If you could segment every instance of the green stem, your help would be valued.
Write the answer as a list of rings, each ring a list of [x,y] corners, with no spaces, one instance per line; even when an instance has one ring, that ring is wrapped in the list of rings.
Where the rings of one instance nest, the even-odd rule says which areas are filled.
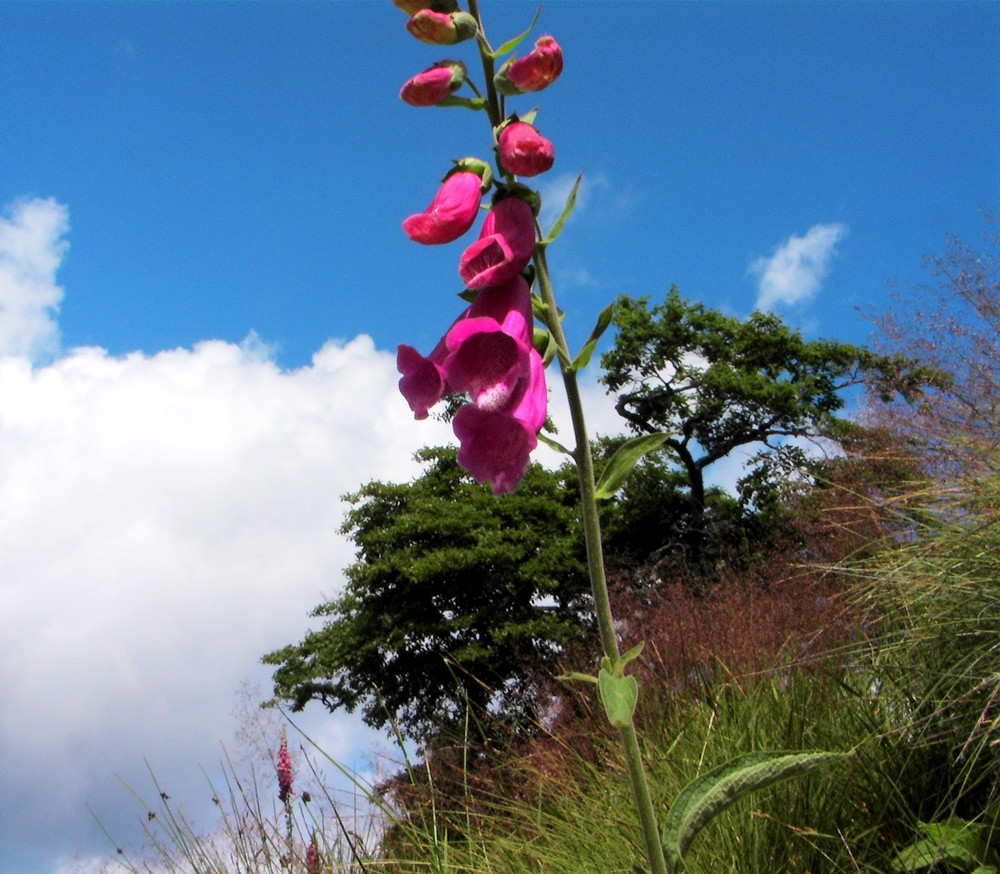
[[[560,352],[560,365],[569,407],[576,444],[573,454],[578,471],[583,525],[589,574],[600,635],[605,655],[615,664],[621,657],[615,632],[605,572],[593,461],[576,371],[562,362],[573,360],[560,322],[543,244],[537,244],[534,261],[541,297],[549,313],[547,325]],[[619,730],[652,874],[668,874],[660,838],[656,815],[648,785],[634,721]]]
[[[477,0],[469,0],[468,4],[469,12],[477,21],[479,32],[477,36],[482,64],[487,95],[486,100],[487,113],[493,129],[497,127],[503,119],[503,109],[495,87],[494,79],[495,73],[495,60],[492,49],[486,37]]]

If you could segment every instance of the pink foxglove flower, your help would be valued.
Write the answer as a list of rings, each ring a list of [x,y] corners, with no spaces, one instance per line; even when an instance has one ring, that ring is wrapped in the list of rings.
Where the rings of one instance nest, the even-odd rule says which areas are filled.
[[[449,354],[441,367],[447,383],[453,391],[468,393],[476,405],[493,408],[506,408],[515,399],[529,373],[529,352],[532,348],[533,332],[530,290],[524,277],[518,276],[504,284],[483,289],[471,307],[451,326],[444,339]]]
[[[462,350],[463,341],[479,332],[497,332],[503,324],[524,350],[531,342],[531,318],[530,291],[523,277],[517,277],[514,281],[481,291],[475,301],[463,311],[427,358],[411,346],[400,344],[397,350],[397,369],[402,375],[398,386],[418,420],[427,418],[429,409],[450,393],[471,390],[476,383],[475,362],[468,368],[469,352]],[[475,328],[458,330],[466,322],[472,322]],[[449,380],[449,375],[459,383],[454,386]]]
[[[534,252],[535,238],[534,217],[530,206],[520,198],[511,196],[497,202],[490,211],[483,225],[479,240],[466,249],[460,260],[459,273],[468,288],[475,289],[502,283],[515,277],[525,269]]]
[[[433,201],[423,212],[409,216],[402,224],[404,230],[411,239],[422,244],[440,244],[452,242],[469,230],[477,215],[481,197],[482,178],[475,173],[468,171],[459,171],[451,174],[445,179]]]
[[[527,177],[535,176],[550,169],[554,162],[554,148],[552,142],[540,135],[532,125],[519,121],[515,121],[505,127],[500,134],[498,142],[500,163],[503,169],[515,175]]]
[[[444,61],[438,63],[409,79],[403,86],[400,92],[400,98],[409,105],[417,107],[424,107],[437,105],[459,88],[465,79],[466,67],[462,62],[452,61]]]
[[[491,483],[496,494],[513,490],[523,475],[546,414],[547,397],[542,360],[532,345],[533,334],[530,289],[522,275],[502,284],[484,288],[470,307],[457,319],[427,359],[409,346],[400,346],[397,357],[398,368],[403,375],[399,387],[419,419],[426,416],[427,409],[448,393],[465,392],[472,399],[457,412],[452,426],[461,443],[459,461],[478,481]]]
[[[443,337],[429,357],[424,357],[413,347],[403,344],[399,345],[397,351],[397,369],[402,375],[398,387],[418,420],[427,418],[430,408],[436,404],[449,392],[442,368],[447,352]]]
[[[278,779],[279,799],[282,803],[286,803],[288,799],[293,793],[293,773],[292,760],[288,749],[287,738],[283,735],[281,741],[276,763],[276,770]]]
[[[523,58],[509,62],[502,67],[495,78],[496,87],[502,94],[511,95],[539,91],[547,87],[561,74],[563,67],[563,57],[561,48],[552,36],[546,35],[538,39],[533,50]]]
[[[474,17],[464,11],[446,13],[424,8],[415,12],[408,21],[406,27],[413,36],[425,43],[439,45],[451,45],[474,37],[478,30],[478,25]]]
[[[547,404],[547,393],[544,376],[544,366],[540,355],[533,348],[529,354],[529,374],[517,401],[507,409],[468,404],[459,409],[453,421],[453,429],[461,444],[457,457],[459,462],[478,482],[490,482],[494,495],[513,491],[527,469],[531,453],[537,445],[537,435],[545,420]]]

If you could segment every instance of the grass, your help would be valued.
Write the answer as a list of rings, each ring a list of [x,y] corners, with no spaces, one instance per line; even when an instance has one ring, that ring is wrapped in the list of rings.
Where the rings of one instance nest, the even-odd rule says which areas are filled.
[[[897,537],[834,567],[774,560],[769,578],[733,582],[707,598],[670,585],[638,604],[619,603],[625,635],[648,642],[639,670],[643,691],[637,719],[657,805],[662,812],[692,778],[737,755],[754,750],[850,750],[849,759],[748,797],[714,821],[695,841],[688,860],[690,874],[785,872],[799,874],[875,874],[899,871],[898,853],[927,833],[925,823],[974,823],[991,848],[1000,802],[1000,492],[997,481],[982,480],[972,489],[936,493],[902,537]],[[311,802],[298,795],[290,809],[266,800],[271,784],[229,766],[218,800],[219,822],[211,834],[201,836],[166,795],[143,807],[149,841],[138,857],[118,853],[107,868],[137,872],[391,872],[395,874],[633,874],[645,860],[619,747],[586,685],[556,687],[546,729],[485,755],[464,736],[434,749],[381,791],[360,787],[378,814],[360,838],[331,795],[320,786]],[[306,863],[306,849],[315,839],[319,858]]]

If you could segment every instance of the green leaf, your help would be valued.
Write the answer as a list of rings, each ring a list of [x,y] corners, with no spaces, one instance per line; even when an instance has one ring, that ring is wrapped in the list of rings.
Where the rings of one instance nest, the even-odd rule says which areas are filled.
[[[845,754],[825,752],[749,752],[703,774],[685,786],[668,812],[663,831],[663,849],[673,870],[683,870],[683,859],[697,834],[715,817],[746,795],[833,761],[843,758]]]
[[[475,111],[479,111],[486,108],[486,100],[482,98],[470,98],[451,95],[444,98],[435,105],[442,107],[460,107],[469,109]]]
[[[561,681],[583,681],[595,684],[599,682],[598,678],[592,675],[575,672],[571,672],[559,675],[554,679]]]
[[[602,667],[598,677],[598,686],[599,694],[609,720],[614,726],[627,726],[631,723],[638,699],[638,683],[634,676],[616,675]]]
[[[523,114],[517,114],[516,119],[527,124],[533,124],[539,108],[535,107],[528,112]]]
[[[541,7],[539,6],[532,21],[530,26],[522,33],[503,44],[491,54],[496,58],[510,52],[518,46],[530,33],[534,28],[537,22],[541,12]]]
[[[900,851],[896,858],[896,864],[907,872],[923,871],[939,864],[969,872],[984,874],[995,867],[987,864],[988,858],[994,855],[989,849],[989,831],[979,824],[969,822],[960,818],[950,818],[941,822],[921,823],[921,830],[927,835]]]
[[[614,314],[614,304],[609,304],[599,315],[597,322],[588,339],[572,364],[574,371],[582,370],[587,366],[600,338],[612,322]]]
[[[596,500],[602,500],[610,498],[621,488],[632,469],[645,454],[658,450],[669,437],[665,432],[638,436],[625,441],[612,456],[601,475],[596,487]]]
[[[574,209],[579,188],[582,182],[583,174],[581,173],[577,178],[571,191],[561,214],[546,237],[541,241],[540,245],[546,246],[559,237],[563,227]]]
[[[537,436],[539,441],[540,441],[555,451],[565,454],[571,457],[573,456],[573,452],[558,442],[548,437],[543,433],[539,432]]]

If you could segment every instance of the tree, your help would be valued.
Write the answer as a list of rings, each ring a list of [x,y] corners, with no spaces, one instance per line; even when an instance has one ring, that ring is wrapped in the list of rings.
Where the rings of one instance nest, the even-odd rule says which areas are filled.
[[[868,420],[878,426],[887,427],[912,444],[926,459],[928,471],[940,480],[969,482],[997,475],[997,448],[1000,444],[1000,237],[994,217],[986,214],[982,247],[975,248],[954,237],[949,240],[943,255],[925,259],[936,284],[923,284],[893,293],[893,308],[876,318],[878,347],[885,352],[917,358],[949,376],[924,393],[917,404],[885,403],[878,397],[869,405]]]
[[[565,472],[550,472],[533,463],[515,493],[496,498],[458,466],[454,449],[434,448],[417,453],[427,468],[412,484],[369,483],[345,499],[352,505],[342,529],[357,545],[357,561],[346,570],[347,585],[339,596],[317,607],[313,615],[327,620],[321,629],[308,632],[301,642],[267,654],[262,661],[274,666],[274,695],[299,710],[313,699],[331,709],[361,710],[365,723],[377,728],[396,723],[408,737],[425,740],[461,719],[468,705],[482,718],[490,711],[505,719],[534,718],[538,704],[532,679],[538,671],[552,670],[559,649],[581,633],[581,599],[588,590],[576,495]]]
[[[705,470],[738,448],[761,444],[757,465],[783,463],[799,454],[788,438],[836,437],[842,422],[836,415],[845,403],[844,392],[869,378],[888,396],[899,392],[911,400],[933,374],[900,355],[878,355],[865,348],[830,340],[807,341],[774,314],[755,312],[744,321],[683,299],[673,287],[662,304],[649,309],[648,298],[619,298],[614,317],[617,334],[613,348],[602,356],[603,383],[619,396],[615,407],[634,432],[667,434],[663,448],[684,474],[689,495],[688,546],[693,557],[700,556],[705,538],[706,507]],[[758,473],[748,483],[769,480]]]

